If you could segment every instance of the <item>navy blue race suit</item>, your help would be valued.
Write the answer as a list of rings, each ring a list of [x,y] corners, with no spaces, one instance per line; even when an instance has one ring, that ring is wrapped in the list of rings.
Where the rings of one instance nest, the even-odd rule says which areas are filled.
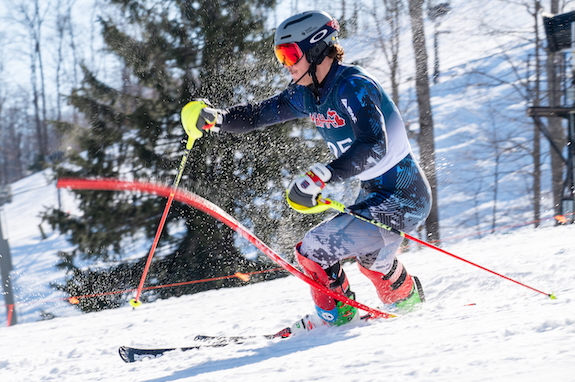
[[[308,86],[292,85],[279,94],[256,104],[234,106],[222,111],[221,130],[236,133],[243,133],[282,122],[300,118],[310,117],[336,159],[326,165],[333,172],[330,182],[342,181],[354,176],[361,180],[361,191],[352,209],[402,231],[411,231],[427,218],[430,210],[431,200],[430,187],[422,171],[412,157],[410,146],[403,121],[395,105],[377,81],[360,67],[347,65],[334,61],[317,98]],[[402,241],[402,237],[345,214],[339,214],[315,227],[305,235],[300,248],[301,254],[319,264],[325,269],[342,259],[355,256],[364,267],[386,274],[392,267],[396,252]]]

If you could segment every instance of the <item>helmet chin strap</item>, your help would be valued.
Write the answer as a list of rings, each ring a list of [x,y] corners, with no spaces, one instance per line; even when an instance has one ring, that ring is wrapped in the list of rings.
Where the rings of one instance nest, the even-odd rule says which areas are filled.
[[[316,63],[312,63],[309,68],[308,71],[313,81],[313,86],[309,86],[313,94],[318,98],[320,97],[320,93],[319,88],[320,88],[320,84],[317,77],[317,65]]]
[[[293,83],[296,84],[308,74],[311,76],[314,85],[310,88],[313,94],[318,98],[320,97],[320,93],[319,89],[320,87],[320,83],[317,77],[317,65],[321,64],[325,58],[325,53],[329,47],[327,44],[319,56],[318,60],[311,59],[307,53],[305,54],[305,58],[311,63],[308,69],[298,80]]]
[[[314,95],[318,98],[320,97],[319,84],[320,86],[317,76],[316,72],[317,68],[317,64],[313,63],[314,64],[310,64],[310,66],[306,72],[297,80],[294,82],[292,79],[292,84],[297,85],[305,76],[309,74],[312,78],[313,82],[314,83],[310,85],[310,89]]]
[[[308,67],[308,69],[298,80],[294,82],[292,79],[292,82],[295,86],[296,85],[309,73],[310,73],[311,66],[311,64],[309,69]]]

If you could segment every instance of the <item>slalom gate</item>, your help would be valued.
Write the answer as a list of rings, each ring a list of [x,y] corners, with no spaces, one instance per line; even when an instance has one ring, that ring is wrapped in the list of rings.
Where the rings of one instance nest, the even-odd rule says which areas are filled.
[[[168,198],[173,194],[173,199],[197,209],[209,215],[228,226],[255,246],[276,263],[304,282],[341,302],[355,307],[371,314],[375,317],[384,318],[392,318],[396,315],[372,308],[333,291],[303,273],[281,257],[230,215],[214,204],[196,194],[177,188],[147,182],[129,181],[122,181],[114,179],[78,179],[64,178],[58,180],[57,187],[72,190],[135,191],[153,194]]]

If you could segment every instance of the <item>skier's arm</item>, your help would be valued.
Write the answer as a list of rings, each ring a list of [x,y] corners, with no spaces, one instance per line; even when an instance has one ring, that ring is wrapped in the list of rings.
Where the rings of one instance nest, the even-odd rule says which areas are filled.
[[[307,113],[304,112],[298,97],[292,89],[288,88],[287,90],[273,97],[257,103],[237,105],[220,111],[222,118],[220,130],[235,133],[243,133],[275,124],[299,118],[308,117]]]
[[[349,149],[327,166],[332,172],[332,181],[341,181],[364,172],[377,164],[387,153],[387,140],[384,115],[381,110],[381,95],[376,87],[365,80],[359,79],[353,79],[341,87],[339,95],[339,100],[345,100],[345,104],[342,103],[343,109],[349,116],[352,123],[352,127],[355,138]]]

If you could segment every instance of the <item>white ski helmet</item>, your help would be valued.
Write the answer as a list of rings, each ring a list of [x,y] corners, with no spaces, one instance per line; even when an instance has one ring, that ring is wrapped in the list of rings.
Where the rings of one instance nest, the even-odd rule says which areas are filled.
[[[339,23],[327,13],[319,11],[308,11],[292,16],[281,23],[276,30],[274,42],[276,56],[281,63],[290,66],[294,64],[306,55],[309,62],[316,65],[321,63],[328,53],[330,47],[338,42]]]

